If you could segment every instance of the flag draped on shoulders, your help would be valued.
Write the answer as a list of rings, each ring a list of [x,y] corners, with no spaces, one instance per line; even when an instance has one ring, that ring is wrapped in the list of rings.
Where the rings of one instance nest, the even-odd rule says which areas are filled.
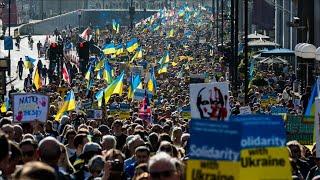
[[[68,91],[68,92],[65,99],[64,98],[64,102],[62,106],[56,115],[55,118],[56,121],[59,121],[64,112],[75,110],[76,106],[75,97],[74,93],[71,89],[71,91]]]

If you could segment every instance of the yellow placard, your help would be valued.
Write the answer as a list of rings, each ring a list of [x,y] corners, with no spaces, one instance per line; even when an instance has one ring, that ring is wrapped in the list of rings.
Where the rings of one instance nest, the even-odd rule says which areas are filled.
[[[130,116],[130,111],[129,110],[127,111],[121,111],[120,109],[119,114],[120,119],[123,119],[124,120],[129,118]]]
[[[226,161],[222,161],[202,160],[188,160],[187,165],[187,180],[191,180],[212,179],[228,179],[232,180],[239,179],[239,166],[240,168],[239,162]]]
[[[289,162],[289,156],[288,151],[286,147],[270,147],[268,148],[245,149],[241,151],[240,172],[240,180],[263,180],[261,179],[268,180],[282,179],[281,180],[291,179],[291,166]]]

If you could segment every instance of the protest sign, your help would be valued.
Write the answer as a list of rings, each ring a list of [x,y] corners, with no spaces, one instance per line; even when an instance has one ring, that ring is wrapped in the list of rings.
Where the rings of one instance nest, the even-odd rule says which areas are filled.
[[[291,115],[288,115],[287,118],[286,127],[287,137],[287,141],[296,140],[303,145],[308,145],[313,144],[314,124],[314,117],[307,117]]]
[[[279,115],[288,113],[288,108],[283,106],[272,106],[271,109],[271,114],[274,115]]]
[[[289,160],[289,155],[288,151],[286,147],[267,147],[269,148],[247,149],[241,151],[241,159],[240,180],[246,180],[251,179],[249,180],[271,179],[281,179],[286,180],[292,179],[291,174],[291,166]]]
[[[182,109],[181,114],[182,118],[187,119],[191,119],[191,111],[190,106],[184,106],[186,107],[182,107]]]
[[[139,101],[144,99],[145,95],[145,89],[136,89],[134,93],[134,100],[138,100]],[[153,99],[151,98],[153,97],[152,92],[151,92],[147,90],[149,100]]]
[[[94,119],[101,120],[102,118],[102,110],[94,109],[90,109],[88,110],[87,111],[87,118],[90,119]]]
[[[39,94],[33,93],[35,94],[29,93],[18,93],[13,95],[13,121],[18,122],[28,122],[36,120],[43,122],[45,122],[47,119],[49,104],[49,97],[45,95]]]
[[[240,112],[240,115],[247,115],[252,113],[250,106],[243,106],[245,107],[241,107],[239,108]]]
[[[191,120],[190,139],[190,147],[188,153],[190,159],[187,165],[187,180],[192,179],[199,179],[202,175],[213,177],[229,177],[232,179],[237,179],[239,174],[240,145],[241,132],[241,128],[239,123],[233,122],[223,122],[200,120]],[[229,142],[231,143],[224,143]]]
[[[218,161],[198,160],[193,160],[189,159],[187,163],[187,180],[192,180],[205,179],[202,177],[207,177],[207,179],[237,179],[238,176],[239,178],[239,163],[230,162],[226,161],[222,161],[216,162]]]
[[[228,120],[230,115],[229,94],[229,84],[226,82],[215,82],[211,83],[190,84],[190,97],[191,115],[193,119],[200,119],[221,120]]]
[[[110,115],[114,115],[119,114],[119,109],[118,105],[110,104],[109,109],[109,113]]]
[[[120,119],[128,119],[130,116],[130,104],[121,103],[119,109],[119,115]]]
[[[143,66],[132,66],[130,69],[131,74],[132,76],[139,75],[140,75],[141,78],[143,75],[144,69],[143,71]]]

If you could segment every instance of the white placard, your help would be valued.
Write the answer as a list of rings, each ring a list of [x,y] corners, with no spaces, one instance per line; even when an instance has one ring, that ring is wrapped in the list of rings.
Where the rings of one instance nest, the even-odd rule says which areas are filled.
[[[33,93],[18,93],[13,95],[13,118],[14,122],[28,122],[37,120],[43,122],[47,120],[48,111],[49,107],[49,97],[45,95]]]
[[[239,108],[240,112],[240,115],[245,115],[252,114],[252,112],[250,106],[243,106],[245,107],[241,107]]]
[[[229,92],[229,84],[226,82],[215,82],[213,83],[206,83],[190,84],[190,95],[191,117],[194,119],[198,119],[219,120],[228,120],[230,115]]]

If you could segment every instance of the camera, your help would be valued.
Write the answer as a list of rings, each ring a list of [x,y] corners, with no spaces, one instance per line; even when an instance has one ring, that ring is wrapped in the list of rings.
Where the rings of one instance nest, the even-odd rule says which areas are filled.
[[[119,159],[114,159],[116,160],[111,161],[111,171],[123,171],[123,163],[121,163]]]

